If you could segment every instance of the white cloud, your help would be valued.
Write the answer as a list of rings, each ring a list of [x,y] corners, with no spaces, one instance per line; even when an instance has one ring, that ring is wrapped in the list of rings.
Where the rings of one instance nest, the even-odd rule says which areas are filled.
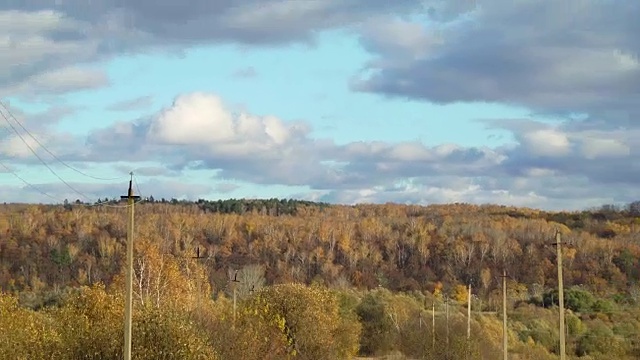
[[[449,144],[444,144],[440,145],[435,148],[436,153],[441,156],[446,156],[451,154],[455,151],[460,149],[460,146],[459,146],[455,144],[447,143]]]
[[[402,143],[394,147],[391,151],[391,157],[400,161],[422,161],[430,159],[431,157],[428,151],[422,144],[418,143]]]
[[[109,82],[107,75],[103,70],[74,67],[67,67],[37,74],[26,79],[22,82],[8,88],[3,91],[6,93],[28,95],[53,94],[67,93],[70,92],[95,89],[107,86]]]
[[[285,124],[279,119],[273,116],[257,116],[245,113],[235,114],[225,107],[221,99],[216,95],[201,93],[192,93],[179,96],[170,108],[165,109],[151,121],[148,134],[149,140],[168,145],[200,146],[212,154],[224,154],[232,156],[246,156],[250,155],[269,156],[268,151],[284,151],[292,137],[304,134],[304,129],[296,124]]]
[[[436,48],[444,43],[444,38],[439,32],[437,28],[428,29],[424,25],[395,18],[388,16],[368,20],[364,25],[362,31],[362,43],[365,48],[373,52],[386,54],[392,58],[394,62],[401,63],[420,59],[432,54]]]
[[[567,155],[571,150],[571,143],[568,137],[563,133],[555,129],[543,129],[530,132],[523,135],[523,140],[524,144],[532,155],[554,157]]]
[[[536,111],[555,114],[580,113],[598,117],[605,113],[620,112],[620,116],[610,116],[606,121],[629,124],[637,123],[636,118],[640,112],[637,95],[640,90],[640,66],[638,62],[640,26],[634,14],[638,13],[638,3],[627,1],[568,0],[561,5],[552,0],[528,1],[497,0],[489,1],[477,1],[479,9],[472,12],[459,1],[443,1],[429,21],[413,18],[401,27],[408,29],[399,44],[430,36],[435,29],[441,29],[441,43],[430,47],[429,56],[416,57],[398,56],[398,48],[372,45],[388,43],[389,32],[366,32],[362,40],[363,46],[378,55],[379,61],[370,63],[366,76],[352,83],[355,89],[391,96],[442,103],[471,102],[488,102],[522,106]],[[393,28],[400,20],[390,19],[380,28]]]
[[[7,4],[0,5],[0,95],[37,96],[108,86],[107,74],[86,65],[114,54],[161,49],[180,49],[195,44],[234,42],[263,45],[313,41],[317,30],[347,28],[361,33],[362,44],[376,59],[370,63],[373,76],[360,83],[361,89],[442,103],[467,102],[492,102],[520,105],[534,110],[559,115],[573,112],[589,114],[588,121],[550,125],[520,120],[495,125],[512,133],[515,141],[512,145],[493,149],[450,144],[431,146],[418,142],[356,142],[338,146],[330,139],[317,139],[308,125],[268,115],[232,111],[216,94],[194,93],[181,95],[164,110],[148,118],[125,121],[95,131],[86,139],[68,141],[68,135],[38,129],[48,147],[59,148],[63,158],[87,163],[129,161],[149,180],[142,186],[155,196],[197,198],[213,191],[239,191],[233,183],[301,185],[310,187],[309,196],[343,202],[489,202],[552,208],[582,208],[607,202],[628,201],[640,197],[637,180],[640,176],[638,85],[640,77],[637,7],[628,1],[604,6],[600,2],[572,0],[560,7],[554,1],[478,1],[481,8],[469,13],[469,1],[425,1],[429,22],[395,15],[410,13],[418,4],[411,0],[371,0],[366,7],[356,0],[305,2],[268,0],[239,2],[201,1],[188,6],[142,0],[122,3],[117,10],[112,1],[94,0],[91,7],[78,0],[63,2],[56,10],[33,11],[36,7],[5,11]],[[191,168],[215,171],[220,177],[191,183],[155,181]],[[23,143],[14,137],[2,143],[0,153],[14,158],[11,165],[35,162]],[[80,186],[92,196],[120,194],[120,188]],[[60,196],[76,197],[65,189],[47,183],[44,187]],[[626,125],[626,130],[603,126],[610,123]],[[85,141],[87,146],[64,146]],[[573,11],[571,20],[562,11]]]
[[[630,155],[631,151],[630,147],[619,140],[613,139],[584,138],[582,141],[582,152],[585,158],[592,160],[597,159],[616,158],[628,156]]]
[[[117,124],[90,137],[89,146],[88,160],[97,157],[106,161],[120,159],[122,149],[134,150],[130,156],[148,161],[161,161],[174,170],[192,168],[216,170],[220,179],[243,181],[250,184],[309,186],[312,195],[341,202],[367,201],[432,202],[501,202],[531,206],[580,208],[598,201],[629,201],[640,192],[630,180],[640,177],[640,166],[627,165],[634,155],[629,140],[640,136],[634,132],[616,130],[591,132],[568,126],[551,126],[533,121],[495,121],[492,126],[512,132],[517,143],[496,149],[467,147],[455,144],[445,144],[433,147],[417,142],[355,142],[338,145],[329,140],[318,141],[304,124],[243,112],[231,113],[219,97],[213,94],[197,93],[180,95],[171,106],[145,121]],[[607,161],[597,161],[606,155]],[[102,158],[108,153],[111,160]],[[223,128],[223,133],[212,131]]]
[[[536,178],[539,177],[547,177],[552,176],[556,173],[552,170],[548,169],[533,167],[525,170],[525,172],[528,177]]]
[[[38,143],[32,138],[24,134],[22,139],[16,135],[12,135],[7,138],[3,139],[0,145],[0,153],[8,157],[23,159],[34,157],[32,151],[37,151],[39,147]]]
[[[0,33],[36,34],[57,29],[69,29],[77,26],[73,20],[66,17],[60,12],[53,10],[44,10],[31,12],[16,10],[11,10],[7,11],[0,11]]]
[[[221,99],[215,96],[199,93],[194,93],[178,97],[172,106],[161,113],[151,124],[150,133],[151,138],[169,144],[177,145],[204,144],[216,141],[228,141],[234,138],[235,132],[232,114],[223,107]]]

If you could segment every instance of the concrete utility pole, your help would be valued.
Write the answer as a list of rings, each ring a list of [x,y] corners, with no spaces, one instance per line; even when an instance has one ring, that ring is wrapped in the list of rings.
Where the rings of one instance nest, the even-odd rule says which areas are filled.
[[[202,287],[199,274],[197,272],[197,267],[195,272],[196,280],[197,292],[196,297],[197,295],[196,302],[196,310],[198,314],[198,319],[200,319],[201,299],[201,287]],[[201,256],[199,247],[196,247],[196,256],[192,257],[194,259],[199,260],[205,258]]]
[[[468,292],[467,313],[467,340],[465,354],[465,359],[468,359],[470,354],[470,349],[471,349],[470,345],[471,325],[471,295],[472,297],[471,290],[471,284],[469,284],[468,288]]]
[[[467,314],[467,340],[469,340],[470,339],[471,331],[471,284],[469,284],[468,289],[468,295]]]
[[[505,269],[503,269],[502,281],[503,303],[503,315],[502,313],[503,321],[503,360],[507,360],[508,356],[508,344],[507,311],[507,297],[506,278],[507,278]]]
[[[432,352],[435,353],[435,301],[432,305]]]
[[[135,199],[139,199],[139,196],[134,196],[132,184],[133,182],[133,172],[130,172],[131,178],[129,182],[128,194],[125,196],[121,196],[121,199],[127,199],[128,203],[128,224],[127,233],[126,256],[126,282],[125,305],[124,328],[124,360],[131,360],[131,345],[132,313],[132,287],[133,265],[133,248],[134,226],[134,207]]]
[[[236,317],[236,308],[237,310],[236,304],[237,284],[237,283],[241,282],[237,279],[238,270],[235,270],[234,277],[232,281],[233,295],[233,326],[235,329]]]
[[[445,355],[447,360],[451,359],[450,358],[450,339],[449,318],[449,299],[447,296],[445,299],[445,304],[446,324],[446,346]]]
[[[555,238],[556,242],[555,243],[557,250],[558,283],[558,287],[559,295],[558,293],[559,307],[559,328],[560,356],[560,360],[566,360],[565,337],[565,328],[564,299],[562,259],[562,251],[561,247],[562,243],[560,231],[556,231]]]

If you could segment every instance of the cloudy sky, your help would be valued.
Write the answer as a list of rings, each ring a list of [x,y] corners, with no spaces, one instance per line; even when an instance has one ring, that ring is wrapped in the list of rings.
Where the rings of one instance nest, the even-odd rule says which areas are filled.
[[[128,173],[134,170],[143,196],[196,199],[290,197],[339,203],[384,202],[429,204],[451,202],[492,203],[552,209],[582,209],[607,203],[627,203],[640,197],[640,2],[597,0],[217,0],[10,0],[0,3],[0,97],[2,104],[0,155],[0,194],[4,201],[48,202],[118,197],[126,192]]]

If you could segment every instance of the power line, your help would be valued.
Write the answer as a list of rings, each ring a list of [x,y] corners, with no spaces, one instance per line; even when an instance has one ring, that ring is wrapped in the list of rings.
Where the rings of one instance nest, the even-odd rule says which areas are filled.
[[[25,179],[7,165],[0,161],[0,167],[4,168],[8,172],[18,179],[26,185],[39,193],[59,203],[63,203],[64,201],[44,191],[38,187],[32,184]],[[127,208],[129,205],[116,205],[103,203],[83,204],[77,204],[83,206],[90,207],[94,207],[99,206],[113,208]],[[72,205],[76,205],[76,204],[70,203]]]
[[[48,170],[66,186],[74,192],[89,201],[91,201],[90,197],[73,187],[51,168],[47,162],[38,154],[11,122],[0,108],[0,113],[5,121],[11,128],[30,151]],[[40,146],[55,159],[67,167],[83,175],[94,179],[110,181],[120,179],[123,177],[113,178],[102,178],[93,176],[85,173],[68,164],[59,158],[52,152],[48,149],[15,117],[4,103],[0,100],[0,105],[19,126]],[[49,194],[41,190],[27,181],[5,165],[3,163],[2,166],[28,186],[34,189],[40,193],[50,198],[60,202],[60,200]],[[99,203],[94,203],[92,204],[82,204],[86,206],[100,206],[116,208],[125,208],[129,205],[115,205]]]
[[[49,194],[43,191],[34,185],[33,185],[28,182],[14,171],[8,167],[8,166],[1,162],[0,161],[0,166],[2,166],[6,171],[10,173],[21,181],[27,186],[35,190],[45,196],[57,201],[61,201],[60,200]]]
[[[143,198],[143,195],[140,189],[137,178],[133,172],[131,172],[131,175],[135,185],[137,191],[141,198]]]
[[[125,177],[106,178],[94,176],[86,173],[70,165],[61,159],[40,142],[20,121],[16,118],[5,104],[0,100],[0,105],[7,113],[20,127],[26,133],[45,151],[55,159],[63,165],[72,170],[84,176],[94,179],[98,180],[111,181],[123,179]],[[7,117],[3,114],[4,119],[10,124]],[[17,130],[12,126],[15,132]]]
[[[70,189],[74,192],[88,200],[90,200],[88,196],[79,191],[72,186],[53,170],[40,156],[29,144],[15,127],[9,120],[5,114],[1,110],[0,113],[5,120],[26,146],[40,161],[51,173]]]
[[[31,183],[17,173],[4,163],[0,161],[0,167],[4,168],[7,172],[14,176],[24,184],[32,189],[45,196],[59,203],[63,203],[65,201],[50,194],[36,186]],[[90,204],[84,203],[80,204],[70,203],[70,205],[73,205],[89,207],[96,207],[98,206],[112,208],[121,209],[129,207],[129,205],[117,205],[95,202],[97,203]],[[139,201],[135,202],[138,203]]]
[[[130,360],[132,357],[132,351],[131,347],[132,341],[132,290],[133,284],[132,280],[133,268],[133,252],[134,230],[134,209],[135,199],[139,199],[141,197],[134,194],[132,186],[134,176],[132,171],[129,183],[128,192],[126,196],[121,196],[121,199],[126,199],[128,204],[128,220],[127,233],[126,256],[126,282],[125,286],[126,290],[125,297],[125,308],[124,331],[124,360]]]

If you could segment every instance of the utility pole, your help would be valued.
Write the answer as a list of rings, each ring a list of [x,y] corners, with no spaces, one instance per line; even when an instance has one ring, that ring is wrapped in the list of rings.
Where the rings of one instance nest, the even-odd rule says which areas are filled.
[[[562,252],[561,247],[562,243],[560,231],[556,231],[555,238],[556,242],[552,245],[556,245],[557,251],[558,290],[559,292],[558,296],[559,304],[559,326],[560,356],[560,360],[566,360],[565,339],[565,334],[564,299],[562,259]]]
[[[432,353],[435,354],[435,300],[432,304]]]
[[[241,282],[237,279],[237,276],[238,270],[235,270],[234,277],[232,281],[233,295],[233,326],[235,329],[236,317],[236,308],[237,310],[236,304],[237,284],[237,283]]]
[[[449,344],[450,346],[449,331],[449,299],[447,296],[445,299],[445,303],[446,323],[446,352],[445,352],[447,360],[451,357],[449,355],[450,353],[450,349]]]
[[[201,281],[200,277],[197,271],[197,265],[195,271],[197,291],[196,297],[197,295],[196,302],[196,310],[198,314],[198,319],[200,319],[201,299],[201,292],[202,288]],[[205,258],[201,256],[199,247],[196,247],[196,256],[192,257],[194,259],[199,260]]]
[[[132,287],[133,265],[133,248],[134,226],[134,206],[135,200],[140,198],[140,196],[134,196],[132,184],[133,182],[133,172],[130,172],[131,178],[129,182],[128,192],[126,196],[121,196],[121,199],[127,199],[128,203],[128,226],[127,233],[126,256],[126,280],[125,307],[124,330],[124,360],[131,360],[131,340],[132,336],[131,332],[132,328]]]
[[[467,339],[465,355],[465,359],[468,359],[470,354],[470,349],[471,349],[470,345],[471,325],[471,284],[469,284],[468,288],[468,292],[467,313]]]
[[[468,289],[468,295],[467,314],[467,340],[470,340],[471,330],[471,284],[469,284]]]
[[[507,300],[506,275],[506,271],[507,270],[503,269],[502,281],[503,303],[503,312],[502,316],[503,318],[503,360],[507,360],[508,354],[508,335],[507,330],[508,332],[507,323]]]

